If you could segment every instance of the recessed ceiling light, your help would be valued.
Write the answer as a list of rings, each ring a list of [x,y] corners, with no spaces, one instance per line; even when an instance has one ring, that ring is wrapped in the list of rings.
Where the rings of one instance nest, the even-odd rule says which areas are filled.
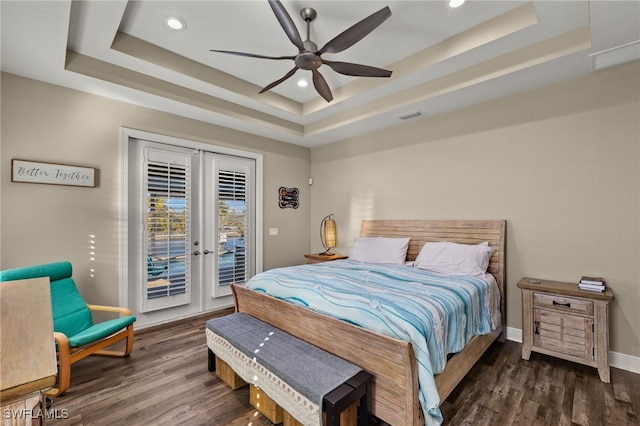
[[[186,25],[184,21],[182,19],[172,16],[168,16],[164,18],[165,25],[167,25],[170,29],[177,30],[182,30],[186,29]]]
[[[452,8],[456,8],[462,5],[467,1],[465,0],[450,0],[449,2],[449,6]]]
[[[302,79],[300,79],[297,83],[298,86],[301,87],[306,87],[308,86],[308,82],[306,80]]]

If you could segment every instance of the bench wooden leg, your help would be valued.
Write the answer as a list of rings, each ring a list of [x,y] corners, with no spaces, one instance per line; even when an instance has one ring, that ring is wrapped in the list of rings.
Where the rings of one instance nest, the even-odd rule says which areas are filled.
[[[326,414],[326,426],[340,426],[340,414],[356,402],[358,403],[357,415],[358,419],[357,422],[358,426],[369,426],[371,423],[371,416],[369,412],[372,405],[372,401],[371,382],[372,378],[371,374],[364,371],[361,371],[346,382],[325,396],[323,403],[323,409]]]
[[[219,378],[233,389],[237,389],[248,384],[225,362],[221,358],[217,357],[215,360],[215,368],[216,374]]]
[[[326,415],[326,426],[340,426],[340,414],[355,402],[356,402],[359,397],[355,398],[353,393],[354,389],[345,383],[344,383],[326,395],[325,396],[323,402],[323,410]]]
[[[214,371],[216,370],[215,365],[216,358],[215,355],[211,349],[208,349],[208,371]]]
[[[273,423],[276,424],[283,423],[284,419],[284,410],[274,401],[260,389],[250,383],[250,404],[258,411]]]
[[[358,426],[369,426],[371,423],[371,418],[370,411],[372,407],[372,375],[364,371],[361,371],[345,383],[354,388],[356,396],[359,395],[358,416]]]

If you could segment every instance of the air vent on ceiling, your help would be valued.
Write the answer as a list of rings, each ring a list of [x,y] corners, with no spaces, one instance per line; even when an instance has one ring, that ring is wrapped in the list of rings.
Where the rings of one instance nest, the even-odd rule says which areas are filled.
[[[640,40],[632,42],[590,54],[592,71],[598,70],[639,59],[640,59]]]
[[[402,120],[408,120],[420,117],[424,115],[423,111],[417,110],[413,110],[396,115],[394,116]]]

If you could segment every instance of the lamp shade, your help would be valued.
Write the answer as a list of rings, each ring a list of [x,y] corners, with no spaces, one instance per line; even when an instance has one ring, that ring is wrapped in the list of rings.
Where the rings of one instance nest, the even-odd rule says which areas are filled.
[[[333,215],[328,215],[322,220],[321,225],[320,231],[321,237],[321,241],[325,250],[324,255],[331,255],[330,249],[337,246],[337,236],[335,220],[330,217]]]
[[[325,223],[324,235],[325,237],[326,245],[328,248],[332,248],[336,246],[336,229],[335,220],[329,218]]]

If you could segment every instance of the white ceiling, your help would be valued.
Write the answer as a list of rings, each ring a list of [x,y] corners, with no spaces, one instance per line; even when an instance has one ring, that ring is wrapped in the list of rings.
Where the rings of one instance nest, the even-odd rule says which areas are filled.
[[[1,1],[1,71],[81,90],[308,147],[314,147],[404,123],[395,115],[415,110],[434,115],[587,74],[592,71],[592,54],[627,44],[626,48],[614,51],[622,62],[640,54],[640,1],[628,1],[493,1],[471,0],[458,9],[449,9],[446,0],[417,1],[328,1],[310,0],[282,1],[304,40],[307,27],[298,12],[304,7],[314,7],[319,15],[311,25],[311,39],[321,46],[353,24],[388,5],[393,15],[363,40],[339,54],[324,54],[324,59],[359,63],[392,70],[392,78],[359,78],[343,76],[324,66],[319,69],[333,92],[334,100],[328,103],[317,94],[312,84],[302,89],[295,84],[302,76],[310,81],[310,71],[301,71],[269,92],[256,94],[261,88],[289,72],[294,62],[239,57],[212,52],[208,49],[231,50],[273,56],[295,55],[298,49],[287,38],[266,0],[202,1]],[[188,27],[183,31],[170,31],[164,24],[164,17],[172,15],[182,18]]]

